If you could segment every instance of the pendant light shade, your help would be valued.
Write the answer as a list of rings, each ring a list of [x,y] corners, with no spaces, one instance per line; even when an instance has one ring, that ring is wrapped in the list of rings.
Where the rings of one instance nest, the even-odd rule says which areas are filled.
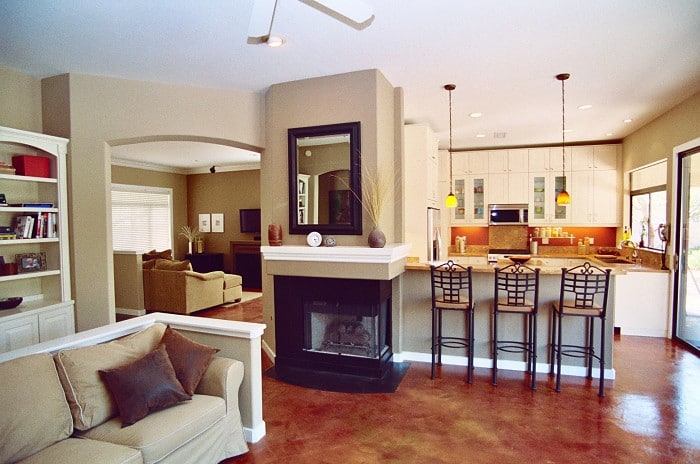
[[[452,190],[453,186],[452,171],[452,91],[457,87],[453,84],[444,84],[444,89],[448,91],[449,95],[449,156],[450,176],[449,180],[450,184],[450,191],[445,201],[445,205],[449,208],[453,208],[457,206],[458,201]]]
[[[562,171],[563,183],[562,190],[557,194],[556,201],[556,205],[569,205],[572,199],[566,189],[565,159],[565,100],[564,83],[571,75],[567,73],[557,74],[556,78],[561,81],[562,97]]]

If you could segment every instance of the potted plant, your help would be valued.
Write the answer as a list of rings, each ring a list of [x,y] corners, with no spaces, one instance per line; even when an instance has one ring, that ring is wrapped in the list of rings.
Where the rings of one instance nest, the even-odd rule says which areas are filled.
[[[200,235],[199,229],[196,227],[192,228],[189,226],[183,226],[179,235],[185,237],[188,241],[188,253],[191,254],[193,253],[193,244],[199,239]]]

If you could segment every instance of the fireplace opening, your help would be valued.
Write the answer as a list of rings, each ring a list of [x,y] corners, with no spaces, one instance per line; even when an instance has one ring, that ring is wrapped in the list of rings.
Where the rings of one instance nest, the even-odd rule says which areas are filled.
[[[374,280],[281,276],[275,277],[275,307],[276,345],[275,376],[279,379],[298,385],[308,383],[310,379],[318,379],[320,375],[329,382],[357,382],[358,378],[382,382],[389,378],[396,385],[396,366],[392,363],[391,330],[392,282],[388,280]],[[341,388],[323,388],[345,391]]]

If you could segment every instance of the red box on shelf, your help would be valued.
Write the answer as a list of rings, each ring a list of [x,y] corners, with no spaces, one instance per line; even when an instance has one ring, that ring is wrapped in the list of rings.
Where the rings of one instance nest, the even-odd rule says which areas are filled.
[[[50,159],[42,156],[24,155],[16,155],[12,157],[12,163],[16,170],[16,175],[50,178]]]

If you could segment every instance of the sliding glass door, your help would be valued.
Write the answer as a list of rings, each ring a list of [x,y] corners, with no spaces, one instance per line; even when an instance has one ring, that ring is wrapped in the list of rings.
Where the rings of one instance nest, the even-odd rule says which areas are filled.
[[[679,221],[677,234],[679,263],[676,285],[675,330],[675,336],[700,350],[700,146],[681,154],[680,162],[679,177],[678,217]]]

